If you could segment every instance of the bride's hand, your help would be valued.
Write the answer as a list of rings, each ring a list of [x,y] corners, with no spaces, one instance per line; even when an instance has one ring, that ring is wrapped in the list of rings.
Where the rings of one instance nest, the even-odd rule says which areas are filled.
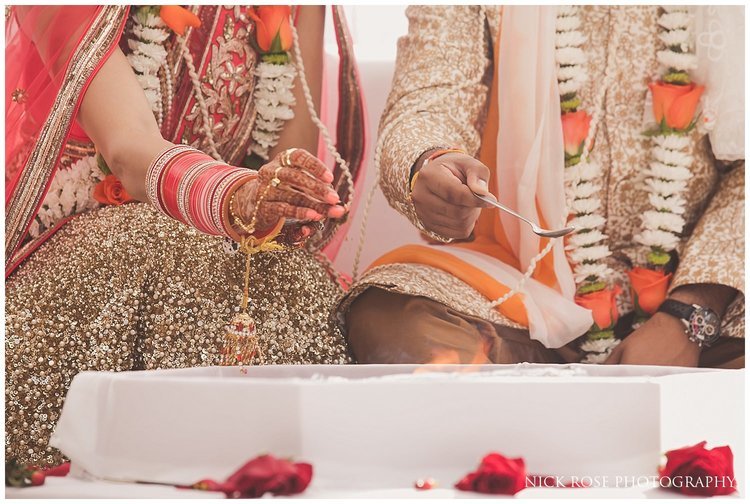
[[[289,157],[289,166],[281,166],[281,153],[259,170],[257,179],[249,182],[237,190],[233,211],[242,218],[245,223],[250,224],[258,199],[262,199],[257,211],[255,229],[260,230],[271,228],[281,217],[305,222],[320,221],[326,218],[342,218],[346,212],[331,184],[334,175],[321,161],[304,149],[295,149]],[[280,181],[275,187],[272,182],[275,178]]]

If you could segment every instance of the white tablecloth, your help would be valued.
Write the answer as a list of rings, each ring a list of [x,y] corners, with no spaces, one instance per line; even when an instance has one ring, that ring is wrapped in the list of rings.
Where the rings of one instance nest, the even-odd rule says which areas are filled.
[[[22,499],[75,498],[134,498],[179,499],[222,498],[223,494],[219,493],[177,489],[172,487],[157,485],[83,481],[67,477],[65,478],[48,478],[43,486],[22,488],[6,488],[6,498]],[[514,497],[524,499],[603,499],[678,498],[680,494],[658,488],[647,487],[643,488],[630,487],[624,488],[552,489],[544,488],[526,489]],[[494,497],[485,495],[458,491],[450,488],[439,488],[427,491],[420,491],[413,489],[389,489],[362,491],[343,491],[316,488],[314,483],[298,498],[312,498],[391,499],[395,498],[408,499],[428,498],[433,499],[482,498]],[[738,498],[740,494],[736,494],[727,498]]]

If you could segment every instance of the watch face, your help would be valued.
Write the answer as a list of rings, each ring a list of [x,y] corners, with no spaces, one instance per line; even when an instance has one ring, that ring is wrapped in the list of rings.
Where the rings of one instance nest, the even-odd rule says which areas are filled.
[[[707,308],[697,308],[690,317],[689,324],[689,331],[692,336],[705,343],[709,344],[714,341],[719,337],[720,327],[720,320],[716,313]]]

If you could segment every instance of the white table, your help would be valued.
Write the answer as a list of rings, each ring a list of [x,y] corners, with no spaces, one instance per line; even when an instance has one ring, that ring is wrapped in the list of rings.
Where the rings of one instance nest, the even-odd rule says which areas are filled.
[[[21,499],[80,498],[145,498],[178,499],[223,498],[222,493],[177,489],[169,486],[79,480],[69,477],[61,478],[49,477],[43,486],[22,488],[6,488],[6,498]],[[657,488],[631,488],[614,488],[562,489],[542,488],[528,489],[517,494],[515,498],[544,499],[558,498],[563,499],[583,499],[596,498],[600,499],[679,498],[681,494]],[[439,488],[427,491],[420,491],[413,489],[388,489],[364,491],[347,491],[315,488],[314,482],[299,498],[324,498],[389,499],[393,498],[414,499],[424,498],[437,499],[466,498],[483,498],[494,497],[480,494],[459,491],[449,488]],[[738,494],[726,498],[740,498]]]

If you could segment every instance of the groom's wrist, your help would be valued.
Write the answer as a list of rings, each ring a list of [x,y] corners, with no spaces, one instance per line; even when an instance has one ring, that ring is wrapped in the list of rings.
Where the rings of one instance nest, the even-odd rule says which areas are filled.
[[[723,316],[726,310],[736,295],[737,291],[734,288],[717,284],[691,284],[678,287],[667,297],[688,304],[695,304],[713,310],[719,317]]]

